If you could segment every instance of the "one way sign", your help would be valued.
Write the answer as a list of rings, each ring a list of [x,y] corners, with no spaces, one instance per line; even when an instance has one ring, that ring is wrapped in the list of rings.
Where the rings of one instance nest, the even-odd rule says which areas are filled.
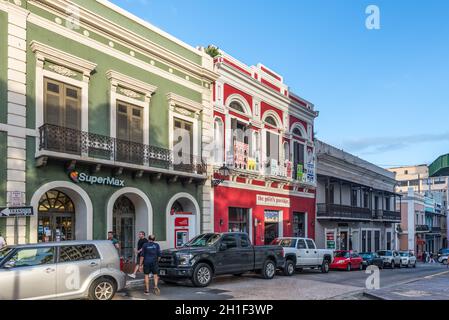
[[[8,208],[0,208],[0,217],[23,217],[32,216],[34,215],[33,208],[34,207],[12,207]]]

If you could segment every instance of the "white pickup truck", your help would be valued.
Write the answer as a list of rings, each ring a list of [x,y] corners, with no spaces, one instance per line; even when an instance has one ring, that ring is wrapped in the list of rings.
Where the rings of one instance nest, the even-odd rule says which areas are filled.
[[[282,237],[274,240],[272,244],[283,246],[286,261],[283,272],[285,276],[292,276],[296,270],[301,270],[305,268],[319,269],[324,273],[329,273],[329,266],[332,262],[334,253],[333,250],[321,249],[317,249],[314,240],[308,238],[290,237]]]

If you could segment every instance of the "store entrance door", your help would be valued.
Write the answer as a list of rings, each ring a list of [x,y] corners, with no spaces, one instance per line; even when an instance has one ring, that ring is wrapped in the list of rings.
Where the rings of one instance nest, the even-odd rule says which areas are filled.
[[[75,226],[75,209],[72,200],[65,194],[57,190],[52,190],[45,193],[40,200],[38,210],[38,242],[54,242],[75,240],[75,234],[74,230]]]
[[[113,231],[114,235],[118,238],[120,245],[120,255],[127,260],[131,261],[135,261],[134,257],[135,239],[135,208],[133,204],[130,199],[125,196],[121,196],[121,197],[117,199],[114,205],[113,212]]]
[[[264,238],[264,242],[266,245],[271,244],[271,242],[275,239],[279,237],[279,211],[265,211],[265,225]]]

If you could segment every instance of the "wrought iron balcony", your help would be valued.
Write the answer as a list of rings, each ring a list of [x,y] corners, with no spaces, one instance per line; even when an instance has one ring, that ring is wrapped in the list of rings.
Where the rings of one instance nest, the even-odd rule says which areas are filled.
[[[370,209],[357,207],[334,204],[318,204],[317,207],[318,211],[317,212],[317,217],[323,219],[333,219],[352,220],[356,221],[373,220],[373,215]]]
[[[397,211],[383,210],[374,210],[376,219],[386,220],[390,221],[399,222],[401,221],[401,212]]]
[[[141,166],[192,173],[203,175],[207,174],[207,164],[199,157],[183,153],[175,153],[170,150],[154,146],[128,141],[118,139],[107,136],[49,124],[46,124],[39,128],[39,150],[43,150],[76,155],[83,157],[105,160],[122,163],[126,163]]]
[[[432,233],[436,233],[438,234],[442,232],[442,228],[440,227],[432,227],[431,231]]]
[[[429,233],[431,230],[429,226],[427,225],[416,225],[415,232],[418,233]]]

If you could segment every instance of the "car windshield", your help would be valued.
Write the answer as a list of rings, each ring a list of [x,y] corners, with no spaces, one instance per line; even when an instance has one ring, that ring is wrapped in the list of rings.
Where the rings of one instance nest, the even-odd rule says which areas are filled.
[[[277,245],[288,248],[295,248],[296,246],[296,239],[275,239],[272,243],[273,245]]]
[[[221,236],[220,234],[216,234],[210,233],[211,234],[206,234],[200,235],[194,238],[183,246],[187,247],[207,247],[212,246],[219,240]]]
[[[340,252],[336,252],[335,255],[336,258],[349,258],[350,256],[349,252],[339,251]]]
[[[11,252],[12,248],[5,247],[5,248],[0,249],[0,264],[6,256]]]
[[[369,259],[373,257],[374,256],[370,253],[360,253],[360,256],[365,259]]]
[[[400,252],[400,254],[399,252],[400,256],[404,257],[408,257],[409,255],[409,253],[407,252]]]
[[[390,251],[380,251],[378,252],[379,256],[391,256],[392,254],[392,252]]]

